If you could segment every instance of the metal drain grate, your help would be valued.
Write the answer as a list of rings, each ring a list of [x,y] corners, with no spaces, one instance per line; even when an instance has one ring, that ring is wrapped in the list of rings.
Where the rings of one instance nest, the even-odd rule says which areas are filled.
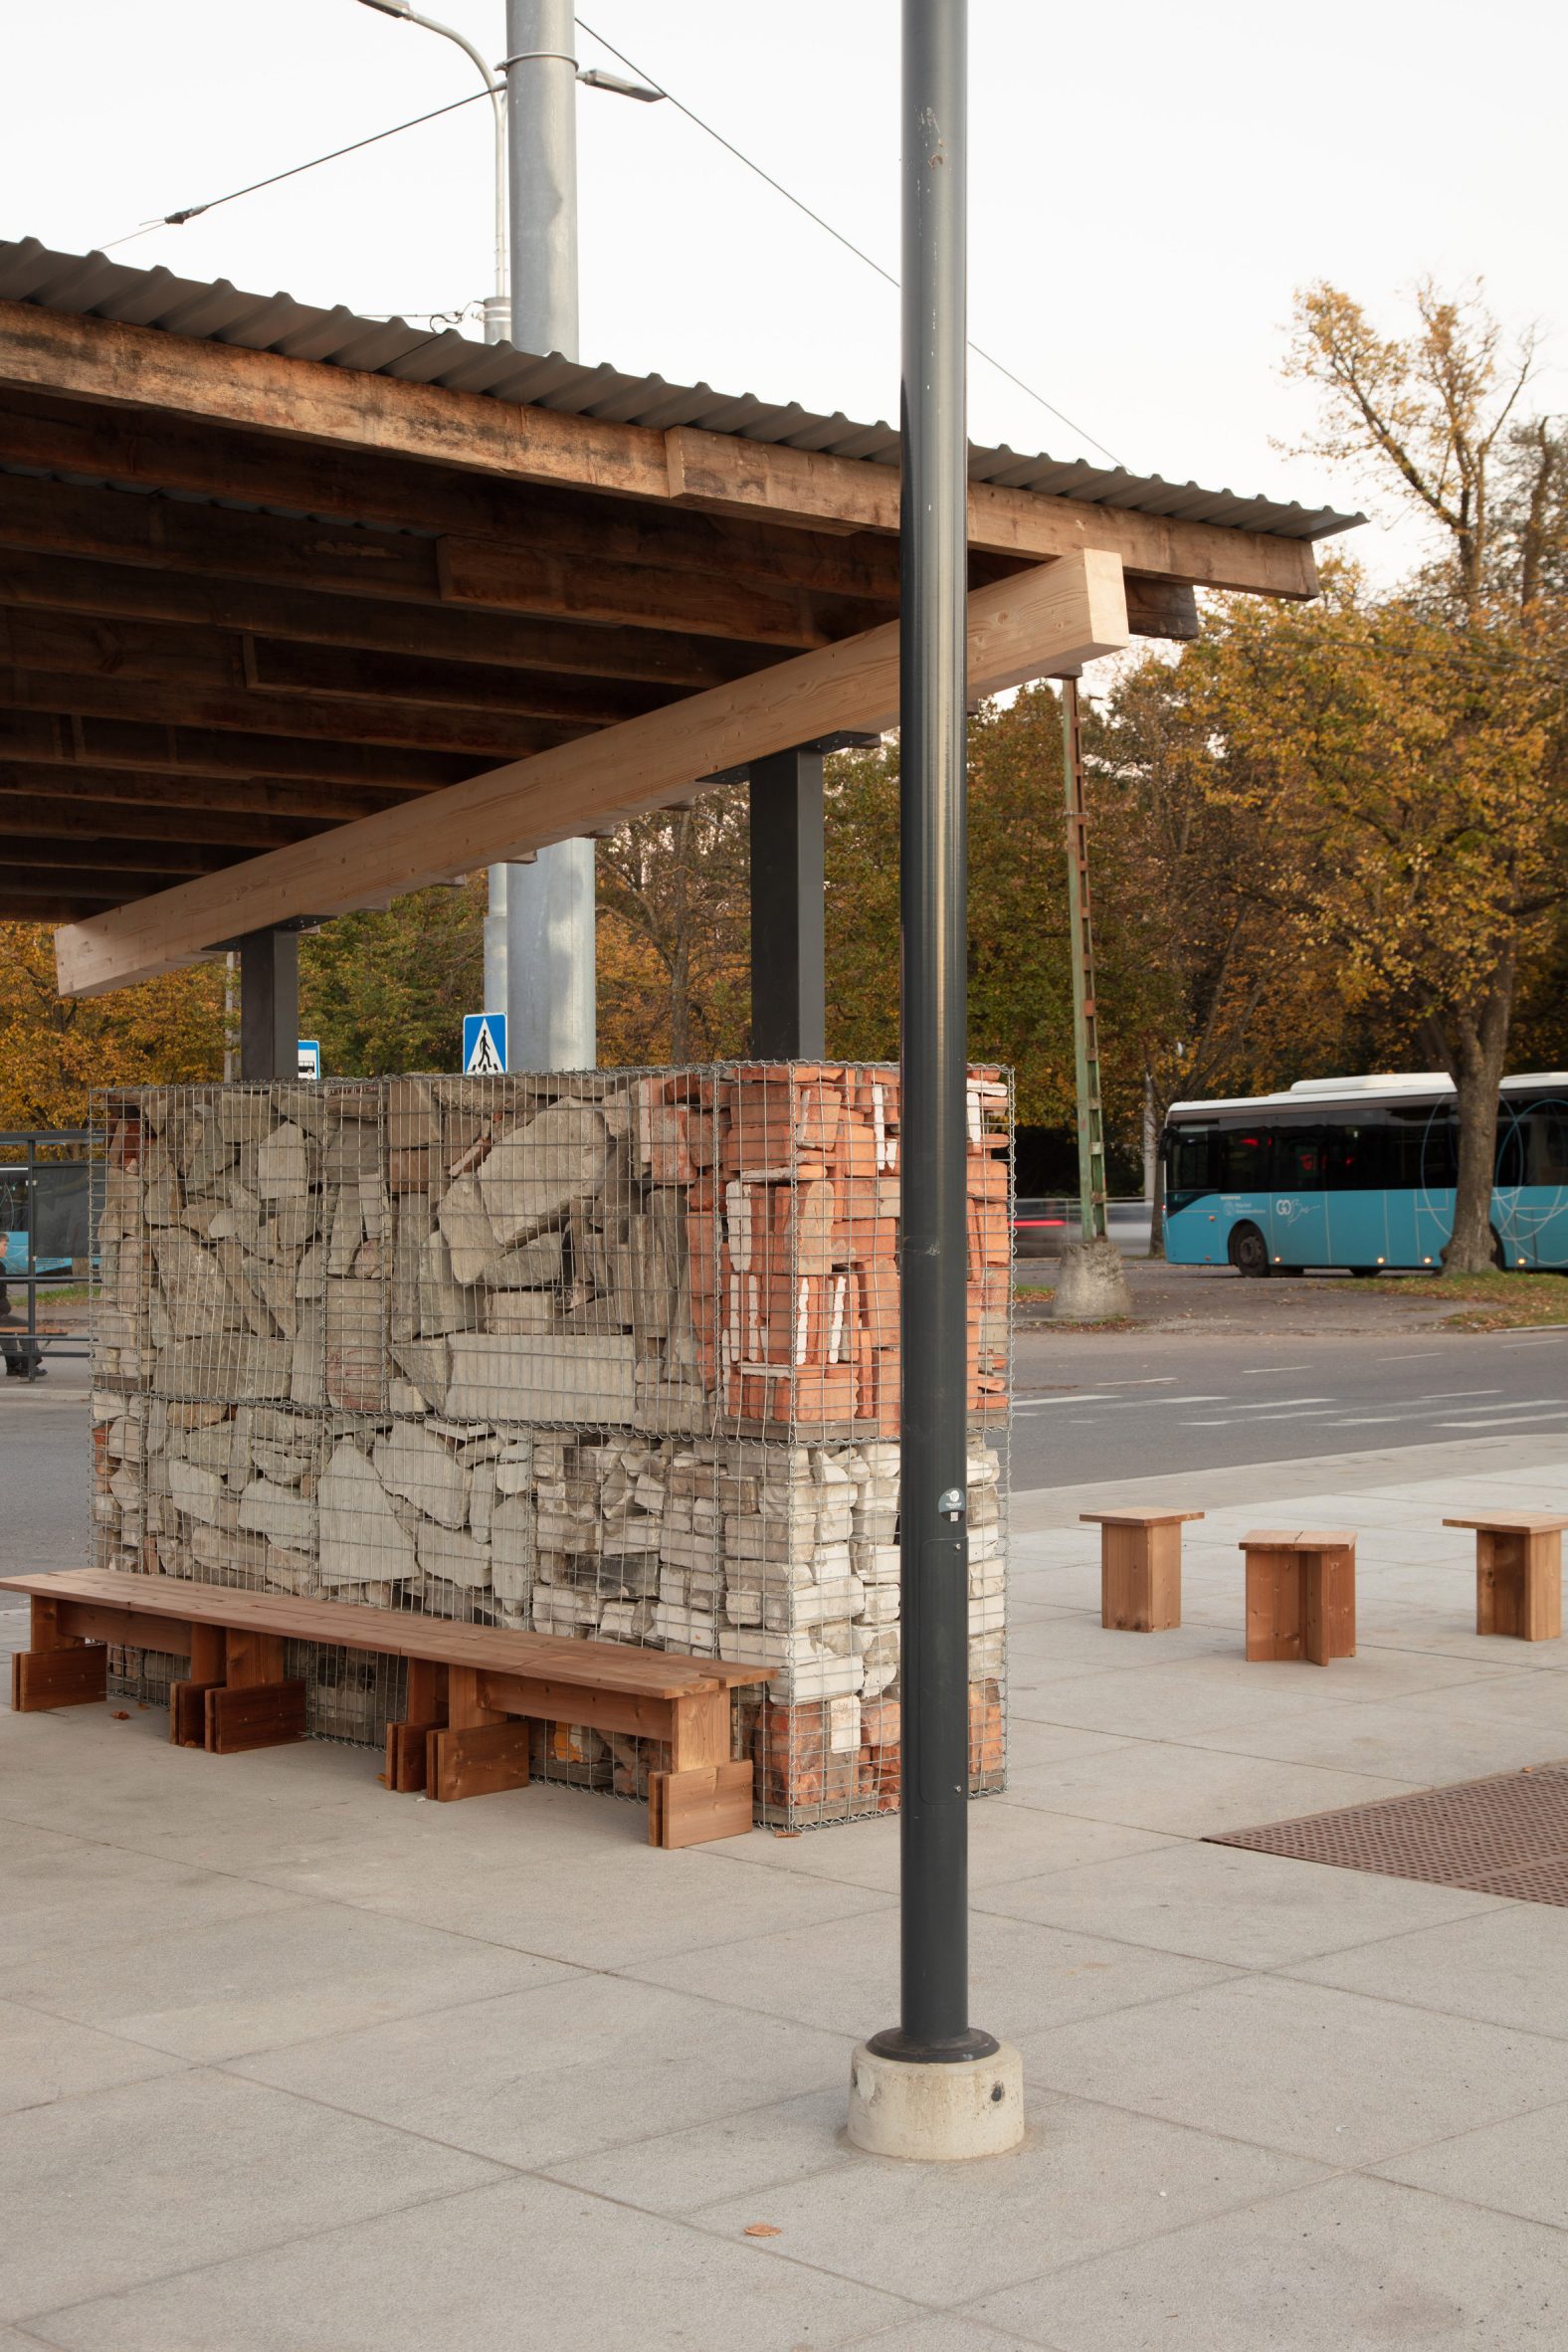
[[[1510,1773],[1209,1838],[1206,1842],[1320,1863],[1510,1896],[1522,1900],[1568,1906],[1568,1762],[1554,1762]]]

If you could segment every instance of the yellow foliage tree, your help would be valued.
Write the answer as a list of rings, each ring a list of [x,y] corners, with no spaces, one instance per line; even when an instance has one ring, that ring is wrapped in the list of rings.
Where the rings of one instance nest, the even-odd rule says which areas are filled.
[[[223,1078],[225,1036],[223,966],[206,964],[100,998],[67,1001],[57,995],[53,933],[47,925],[0,922],[0,1127],[11,1129],[86,1126],[92,1089],[110,1084],[198,1083]]]

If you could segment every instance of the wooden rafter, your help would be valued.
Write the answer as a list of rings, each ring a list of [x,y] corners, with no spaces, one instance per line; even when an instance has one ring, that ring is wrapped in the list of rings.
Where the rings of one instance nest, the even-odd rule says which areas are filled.
[[[222,938],[308,912],[335,913],[561,839],[603,829],[689,792],[691,780],[838,729],[886,726],[897,714],[898,629],[892,624],[633,719],[610,731],[478,776],[418,803],[391,810],[61,931],[56,944],[64,994],[91,995],[197,960]],[[1120,562],[1095,551],[972,592],[969,602],[969,672],[972,690],[984,693],[1123,648],[1129,640]]]
[[[665,431],[513,404],[344,368],[328,367],[20,303],[0,304],[0,386],[289,436],[323,446],[342,444],[515,483],[534,483],[819,528],[896,533],[899,479],[891,468],[681,427]],[[979,548],[1041,561],[1092,547],[1114,552],[1129,568],[1191,583],[1296,597],[1315,594],[1315,569],[1309,544],[976,483],[970,492],[970,541]]]

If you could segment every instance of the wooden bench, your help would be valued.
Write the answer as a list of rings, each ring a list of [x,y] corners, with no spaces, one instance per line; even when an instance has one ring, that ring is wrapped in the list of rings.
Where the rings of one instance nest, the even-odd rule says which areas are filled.
[[[1504,1636],[1530,1641],[1557,1640],[1562,1632],[1562,1530],[1568,1526],[1568,1515],[1501,1510],[1485,1514],[1444,1517],[1443,1525],[1476,1530],[1476,1634]]]
[[[1163,1508],[1124,1508],[1080,1513],[1080,1520],[1101,1526],[1101,1623],[1105,1629],[1144,1632],[1177,1628],[1181,1623],[1181,1592],[1182,1522],[1204,1518],[1204,1511]]]
[[[91,1702],[104,1697],[108,1644],[150,1648],[189,1658],[189,1677],[170,1686],[169,1739],[222,1755],[295,1740],[305,1733],[305,1683],[285,1674],[285,1642],[298,1640],[408,1661],[407,1719],[387,1727],[386,1787],[445,1801],[527,1785],[530,1720],[561,1721],[669,1744],[670,1770],[650,1773],[649,1842],[670,1849],[744,1833],[752,1824],[753,1765],[730,1757],[730,1690],[766,1680],[770,1670],[625,1646],[469,1625],[400,1612],[101,1570],[0,1577],[0,1587],[32,1596],[31,1648],[13,1659],[12,1703],[19,1713]]]
[[[1355,1654],[1355,1534],[1347,1530],[1253,1530],[1240,1539],[1246,1562],[1246,1656],[1249,1661],[1304,1660],[1318,1666]]]

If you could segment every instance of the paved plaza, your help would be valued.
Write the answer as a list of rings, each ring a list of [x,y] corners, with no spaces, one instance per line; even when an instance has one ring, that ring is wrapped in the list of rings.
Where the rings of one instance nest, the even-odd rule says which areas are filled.
[[[974,2018],[1023,2050],[1031,2127],[1020,2155],[930,2170],[856,2155],[842,2138],[850,2045],[895,2017],[897,1827],[891,1820],[670,1854],[646,1848],[642,1808],[548,1787],[444,1808],[383,1793],[367,1752],[315,1743],[224,1760],[167,1747],[161,1713],[110,1704],[0,1722],[0,2352],[44,2345],[98,2352],[794,2352],[863,2344],[896,2352],[1344,2352],[1560,2346],[1568,2332],[1568,1912],[1203,1844],[1205,1835],[1568,1756],[1568,1652],[1473,1635],[1472,1538],[1438,1522],[1466,1506],[1568,1507],[1560,1442],[1521,1435],[1017,1497],[1012,1553],[1010,1788],[973,1809]],[[1250,1525],[1320,1523],[1360,1530],[1360,1655],[1326,1669],[1244,1663],[1239,1534]],[[1211,1507],[1186,1533],[1185,1625],[1165,1635],[1102,1632],[1094,1536],[1078,1509],[1158,1496]]]

